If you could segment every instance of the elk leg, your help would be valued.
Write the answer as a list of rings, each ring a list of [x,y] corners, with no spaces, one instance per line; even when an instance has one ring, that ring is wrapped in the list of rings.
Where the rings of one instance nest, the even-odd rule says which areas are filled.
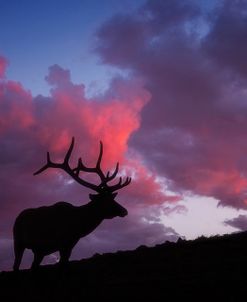
[[[18,271],[19,269],[20,264],[22,259],[23,254],[25,249],[22,245],[17,243],[18,242],[14,242],[14,247],[15,259],[13,269],[14,271]]]
[[[72,249],[70,248],[65,248],[67,249],[63,249],[59,251],[60,255],[60,259],[59,263],[62,265],[66,265],[69,261],[69,258],[71,254]]]
[[[44,257],[42,254],[35,252],[34,253],[34,258],[31,268],[31,270],[36,270],[39,266]]]

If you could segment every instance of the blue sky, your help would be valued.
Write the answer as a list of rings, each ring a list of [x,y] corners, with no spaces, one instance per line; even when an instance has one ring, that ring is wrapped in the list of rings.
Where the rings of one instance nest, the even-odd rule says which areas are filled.
[[[124,1],[104,0],[100,1],[80,0],[68,0],[38,1],[25,0],[21,1],[15,0],[8,1],[0,0],[0,53],[9,59],[10,64],[7,73],[8,77],[14,80],[21,81],[26,88],[31,90],[34,95],[39,94],[47,94],[49,89],[43,77],[48,73],[48,67],[54,64],[58,64],[66,69],[70,69],[72,78],[74,82],[83,83],[88,87],[91,83],[99,86],[99,89],[103,89],[111,77],[112,73],[116,72],[114,68],[101,65],[99,59],[93,52],[94,33],[101,24],[115,13],[129,11],[140,5],[144,1]]]

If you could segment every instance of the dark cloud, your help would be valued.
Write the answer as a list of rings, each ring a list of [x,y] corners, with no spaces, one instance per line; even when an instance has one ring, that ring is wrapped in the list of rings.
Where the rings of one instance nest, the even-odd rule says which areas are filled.
[[[49,72],[48,76],[45,77],[45,79],[50,85],[61,86],[67,86],[72,83],[71,82],[70,75],[70,71],[68,70],[66,70],[60,67],[60,66],[56,64],[50,67],[49,68]]]
[[[8,239],[0,239],[0,245],[1,249],[0,258],[1,270],[7,270],[11,268],[13,263],[13,255],[14,255],[13,251],[13,247],[12,240]]]
[[[232,219],[227,220],[226,219],[224,223],[227,225],[229,225],[235,228],[236,228],[241,231],[246,231],[247,229],[247,216],[242,214],[240,215],[239,216]]]
[[[114,17],[103,25],[97,33],[97,44],[96,51],[101,57],[103,62],[127,70],[130,76],[141,78],[145,81],[145,88],[151,93],[151,101],[143,108],[141,128],[132,136],[131,146],[141,154],[147,164],[168,180],[171,189],[177,192],[189,191],[199,195],[215,197],[221,204],[237,208],[246,208],[246,186],[247,116],[246,95],[245,37],[247,33],[246,20],[246,1],[223,1],[221,5],[216,5],[209,10],[202,2],[189,1],[185,3],[180,1],[149,1],[133,14]]]
[[[150,221],[148,215],[141,211],[142,215],[139,213],[131,213],[124,221],[121,219],[117,219],[114,221],[106,221],[93,233],[84,239],[82,239],[73,253],[74,257],[78,258],[80,256],[85,257],[90,256],[97,252],[98,253],[109,252],[121,250],[131,250],[141,245],[152,246],[162,243],[168,240],[171,241],[176,241],[179,236],[173,228],[164,226],[161,222]]]
[[[247,70],[247,63],[245,57],[247,49],[246,33],[247,23],[247,5],[246,1],[223,1],[215,13],[211,16],[212,20],[212,29],[203,42],[203,48],[214,62],[224,69],[228,69],[239,74],[245,78]]]

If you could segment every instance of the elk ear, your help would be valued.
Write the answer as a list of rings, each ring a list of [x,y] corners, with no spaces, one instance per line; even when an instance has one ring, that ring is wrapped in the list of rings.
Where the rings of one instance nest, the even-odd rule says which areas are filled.
[[[112,193],[113,200],[114,199],[115,199],[118,194],[119,193]]]
[[[89,194],[89,197],[91,201],[96,201],[98,196],[97,194]]]

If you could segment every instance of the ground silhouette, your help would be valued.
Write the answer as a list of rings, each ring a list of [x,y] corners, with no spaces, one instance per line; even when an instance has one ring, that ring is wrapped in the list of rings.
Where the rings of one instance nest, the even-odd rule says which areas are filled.
[[[59,265],[41,266],[38,271],[25,270],[17,272],[0,272],[0,301],[50,301],[91,301],[95,300],[110,301],[126,300],[133,301],[180,301],[185,299],[189,301],[244,301],[246,293],[247,269],[247,231],[230,235],[218,236],[207,238],[201,237],[193,241],[187,241],[179,239],[177,243],[168,242],[152,247],[141,246],[133,251],[120,251],[115,253],[97,254],[89,259],[70,262],[66,270],[62,270]]]

